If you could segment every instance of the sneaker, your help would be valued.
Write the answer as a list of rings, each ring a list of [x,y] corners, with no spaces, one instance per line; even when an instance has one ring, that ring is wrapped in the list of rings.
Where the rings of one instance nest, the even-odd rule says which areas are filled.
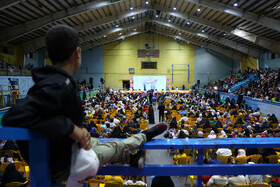
[[[147,138],[147,141],[151,140],[152,138],[161,134],[167,129],[167,125],[164,123],[159,123],[157,124],[151,128],[147,130],[142,131],[141,133],[145,134]]]
[[[138,150],[136,154],[134,155],[130,155],[130,162],[129,164],[133,167],[140,168],[138,169],[143,169],[145,164],[144,151],[142,150]]]

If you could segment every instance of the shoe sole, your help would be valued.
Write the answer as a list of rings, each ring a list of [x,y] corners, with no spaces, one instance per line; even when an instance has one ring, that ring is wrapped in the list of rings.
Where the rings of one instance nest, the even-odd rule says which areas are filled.
[[[139,169],[143,169],[145,164],[145,160],[143,156],[142,155],[138,161],[138,167]]]

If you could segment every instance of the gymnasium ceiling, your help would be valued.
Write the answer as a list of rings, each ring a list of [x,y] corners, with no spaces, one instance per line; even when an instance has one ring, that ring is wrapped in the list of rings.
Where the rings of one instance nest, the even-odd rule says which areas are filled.
[[[58,24],[66,24],[75,28],[78,32],[82,42],[82,49],[85,50],[129,37],[146,32],[158,34],[173,38],[179,42],[185,42],[224,54],[235,59],[240,60],[244,54],[257,58],[261,51],[272,51],[280,54],[280,0],[108,0],[104,1],[96,0],[0,0],[0,44],[8,43],[14,45],[23,45],[25,53],[31,52],[44,47],[44,37],[47,30],[52,26]]]

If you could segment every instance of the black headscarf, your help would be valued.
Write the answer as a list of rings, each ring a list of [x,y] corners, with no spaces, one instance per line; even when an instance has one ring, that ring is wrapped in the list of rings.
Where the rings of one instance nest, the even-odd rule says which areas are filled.
[[[14,163],[12,163],[8,165],[2,177],[2,180],[1,187],[4,187],[6,183],[13,182],[25,182],[26,180],[27,179],[23,177],[16,169],[16,167]]]
[[[132,130],[127,126],[124,126],[123,133],[125,133],[132,134]]]
[[[173,128],[177,129],[178,128],[177,125],[176,117],[173,117],[173,118],[170,123],[170,128]]]
[[[244,124],[244,122],[243,122],[241,117],[239,117],[234,124],[236,125],[240,124]]]
[[[221,124],[220,120],[218,120],[215,125],[216,128],[223,128],[222,124]]]
[[[211,128],[211,126],[208,119],[207,121],[206,119],[205,125],[204,123],[203,129]]]
[[[174,187],[174,184],[170,176],[156,176],[152,181],[151,187]]]
[[[116,126],[116,128],[115,126],[111,136],[113,138],[122,138],[122,132],[120,126]]]

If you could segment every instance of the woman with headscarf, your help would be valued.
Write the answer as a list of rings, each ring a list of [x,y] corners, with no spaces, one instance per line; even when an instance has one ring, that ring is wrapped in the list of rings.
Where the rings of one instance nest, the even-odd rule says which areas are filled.
[[[246,151],[244,149],[240,149],[239,148],[237,157],[246,157]]]
[[[127,126],[124,126],[123,131],[124,134],[126,134],[126,133],[130,135],[132,134],[132,130]]]
[[[206,122],[206,120],[203,116],[201,120],[199,123],[199,125],[205,124]]]
[[[91,137],[99,138],[99,135],[95,127],[93,127],[90,132]]]
[[[232,124],[232,119],[231,121],[230,116],[227,116],[226,119],[225,124],[229,125]]]
[[[170,123],[170,127],[168,128],[173,128],[177,129],[178,128],[177,124],[176,117],[173,117]]]
[[[221,123],[219,119],[215,125],[216,128],[223,128],[222,124]]]
[[[170,176],[155,176],[153,180],[152,181],[151,187],[173,187],[175,186]]]
[[[262,131],[260,127],[260,124],[258,123],[256,123],[254,127],[253,132],[254,134],[259,133],[263,132]]]
[[[231,135],[232,135],[232,138],[237,138],[239,133],[239,132],[236,128],[236,131],[235,129]]]
[[[154,116],[154,111],[152,105],[150,105],[149,110],[149,124],[154,124],[155,123]]]
[[[205,125],[204,123],[203,129],[207,129],[212,127],[211,126],[208,119],[207,121],[206,119]]]
[[[275,115],[276,114],[272,114],[268,119],[269,122],[270,120],[270,124],[277,123],[278,123],[278,121]]]
[[[190,131],[191,136],[193,134],[197,134],[198,133],[197,126],[195,123]]]
[[[225,125],[224,124],[223,129],[226,134],[230,134],[231,132],[228,128],[228,127],[229,126]]]
[[[267,131],[267,137],[274,137],[273,130],[270,128],[269,128],[265,131]]]
[[[239,117],[234,124],[234,125],[243,124],[245,123],[243,122],[241,117]]]
[[[249,137],[253,137],[250,135],[252,134],[252,130],[250,129],[252,129],[251,125],[248,125],[244,132],[245,138]]]
[[[227,138],[227,135],[224,130],[222,130],[219,135],[219,138]]]
[[[248,114],[245,115],[243,120],[245,121],[249,120],[250,122],[250,118]]]
[[[207,138],[210,138],[215,139],[217,137],[214,131],[215,130],[211,130]]]
[[[122,131],[120,127],[121,126],[116,126],[116,128],[115,126],[111,136],[113,138],[123,138]]]
[[[3,187],[7,184],[5,183],[16,182],[22,182],[22,183],[26,181],[26,177],[25,179],[16,169],[16,167],[14,163],[10,163],[6,168],[6,169],[3,175],[2,174],[1,187]]]

